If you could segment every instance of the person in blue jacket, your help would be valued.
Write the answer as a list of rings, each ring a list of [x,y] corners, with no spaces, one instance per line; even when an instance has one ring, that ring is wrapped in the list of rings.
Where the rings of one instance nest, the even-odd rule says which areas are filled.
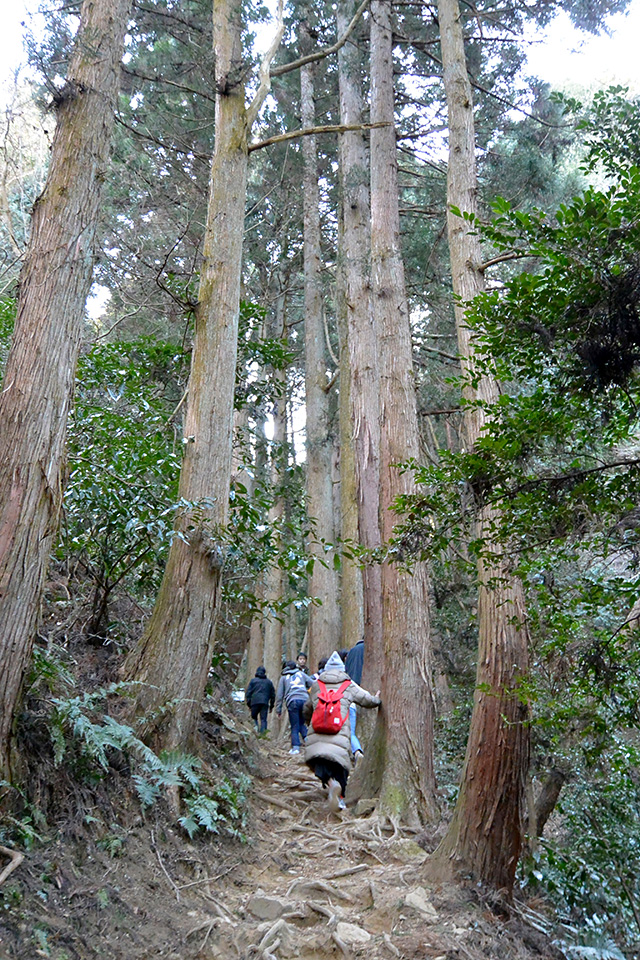
[[[267,714],[273,709],[275,701],[275,689],[272,681],[267,678],[265,668],[261,666],[256,669],[255,677],[250,681],[245,694],[245,701],[250,710],[257,732],[264,734],[267,730]]]
[[[359,640],[353,648],[348,653],[345,662],[345,672],[356,684],[361,685],[364,657],[364,640]],[[357,720],[356,703],[351,703],[350,710],[351,748],[356,766],[363,756],[362,744],[356,734],[356,724]]]

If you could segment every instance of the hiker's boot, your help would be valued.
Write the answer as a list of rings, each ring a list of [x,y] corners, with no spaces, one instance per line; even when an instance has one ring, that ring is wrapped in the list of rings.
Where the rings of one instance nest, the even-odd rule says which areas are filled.
[[[328,797],[329,807],[333,813],[337,813],[340,809],[344,809],[344,802],[341,797],[342,789],[340,783],[332,778],[328,780]]]

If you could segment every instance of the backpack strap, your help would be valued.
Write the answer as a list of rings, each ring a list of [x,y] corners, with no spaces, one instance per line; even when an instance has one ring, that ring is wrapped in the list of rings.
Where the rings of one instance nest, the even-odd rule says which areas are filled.
[[[328,690],[326,684],[322,681],[318,679],[319,692],[320,698],[325,702],[337,702],[341,700],[344,693],[351,683],[350,679],[345,680],[337,690]]]

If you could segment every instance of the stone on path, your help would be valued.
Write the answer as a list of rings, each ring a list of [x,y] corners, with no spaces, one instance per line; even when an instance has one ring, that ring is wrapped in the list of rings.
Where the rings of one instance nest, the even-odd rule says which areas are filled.
[[[336,928],[336,932],[339,938],[348,946],[355,946],[367,943],[371,939],[371,935],[364,929],[354,924],[346,922],[339,922]]]
[[[261,920],[275,920],[291,909],[291,902],[287,899],[264,895],[263,891],[257,891],[249,900],[247,904],[247,909],[257,918]]]
[[[426,861],[428,854],[420,845],[413,840],[408,838],[403,838],[395,841],[390,844],[390,851],[392,856],[396,859],[408,864],[420,864]]]
[[[420,886],[410,892],[404,899],[404,905],[418,911],[427,923],[434,923],[438,921],[438,916],[437,912],[430,901],[424,888]]]

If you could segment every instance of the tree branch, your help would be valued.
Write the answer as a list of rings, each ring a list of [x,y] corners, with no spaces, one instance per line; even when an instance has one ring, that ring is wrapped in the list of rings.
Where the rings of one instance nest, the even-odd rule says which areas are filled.
[[[170,79],[162,77],[158,74],[154,75],[148,75],[123,65],[121,69],[125,75],[149,82],[168,85],[187,93],[193,94],[215,103],[215,97],[202,90],[198,90],[194,88],[184,85]]]
[[[271,87],[271,76],[270,69],[272,61],[276,54],[281,43],[284,34],[283,5],[283,0],[278,0],[276,16],[276,30],[271,43],[262,60],[259,71],[259,86],[253,99],[246,111],[246,117],[247,131],[250,131],[262,105]]]
[[[525,258],[533,255],[524,252],[510,251],[510,252],[498,255],[479,265],[478,269],[482,274],[488,267],[507,261]]]
[[[338,51],[346,42],[354,30],[359,20],[371,0],[362,0],[351,21],[343,34],[336,43],[328,47],[322,48],[314,53],[307,55],[289,63],[283,64],[275,68],[271,72],[271,78],[284,75],[309,63],[315,62],[324,58]]]
[[[374,123],[326,125],[303,128],[295,131],[291,131],[249,144],[248,148],[249,152],[277,143],[283,142],[305,136],[328,133],[336,133],[340,134],[353,131],[362,130],[367,130],[392,125],[388,120]]]

